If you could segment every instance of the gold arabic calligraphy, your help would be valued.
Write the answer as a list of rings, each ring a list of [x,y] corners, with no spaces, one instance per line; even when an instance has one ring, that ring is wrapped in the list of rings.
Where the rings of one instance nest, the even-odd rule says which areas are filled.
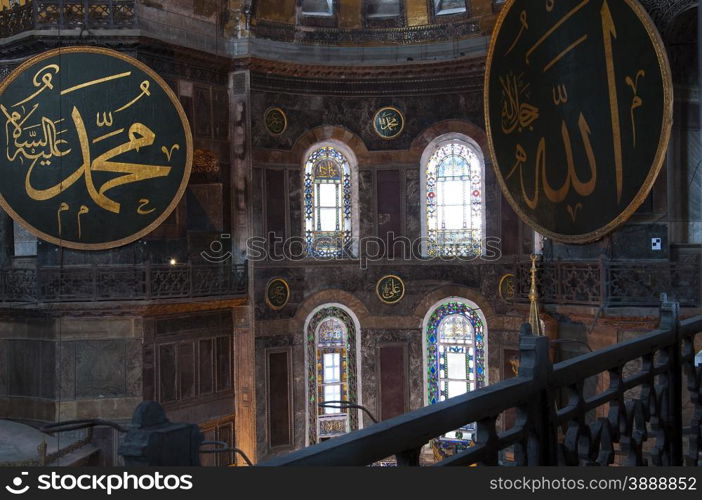
[[[403,293],[403,286],[401,282],[394,277],[390,277],[385,280],[381,285],[380,295],[382,299],[388,302],[396,302],[402,297]]]
[[[397,135],[402,128],[402,119],[398,112],[389,108],[388,110],[382,110],[377,116],[376,120],[379,131],[386,136]]]
[[[548,180],[547,140],[544,135],[538,140],[535,155],[529,159],[525,148],[518,141],[515,147],[514,162],[504,180],[508,180],[519,171],[522,201],[533,211],[538,207],[541,191],[550,202],[557,204],[566,201],[572,189],[582,198],[590,196],[596,189],[598,176],[596,156],[591,141],[591,128],[583,112],[576,112],[579,135],[589,169],[589,176],[583,180],[577,173],[574,150],[568,125],[562,119],[560,138],[565,156],[567,171],[565,179],[559,187]],[[530,96],[529,83],[524,80],[524,73],[516,75],[511,71],[498,77],[502,95],[500,107],[501,131],[506,135],[521,133],[525,130],[533,131],[533,126],[540,116],[540,108],[528,102]],[[622,162],[622,133],[619,121],[619,109],[617,89],[617,76],[614,65],[613,42],[617,36],[615,24],[606,0],[599,11],[603,30],[603,55],[605,59],[614,156],[615,184],[617,203],[621,202],[624,180]],[[582,0],[552,24],[525,53],[525,63],[529,66],[531,57],[535,55],[544,42],[561,28],[567,21],[588,4],[590,0]],[[632,77],[627,75],[625,82],[633,92],[630,113],[634,147],[636,142],[635,110],[643,106],[643,99],[638,95],[639,79],[645,76],[644,70],[640,70]],[[559,51],[542,70],[543,74],[561,62],[571,52],[587,41],[588,35],[575,31],[577,39],[573,43],[562,36],[566,48]],[[569,102],[568,88],[562,83],[557,82],[552,89],[552,106],[567,106]],[[525,184],[524,168],[533,161],[533,191],[528,193]],[[513,50],[526,28],[526,14],[523,10],[520,14],[521,26],[516,40],[509,47],[504,54],[505,57]],[[583,203],[577,201],[564,207],[573,221],[584,207]],[[554,0],[547,0],[545,10],[552,13],[554,7]],[[555,50],[551,46],[550,54]]]
[[[31,94],[8,107],[0,103],[0,110],[5,120],[5,156],[10,163],[16,162],[27,167],[24,188],[29,198],[38,201],[46,201],[56,198],[83,178],[88,196],[97,207],[116,214],[121,214],[122,204],[110,196],[110,191],[117,187],[150,179],[165,177],[172,171],[172,166],[137,163],[119,160],[121,156],[134,151],[138,152],[153,145],[158,137],[146,124],[134,121],[91,140],[83,115],[78,106],[74,105],[70,112],[70,120],[77,136],[77,144],[69,144],[63,118],[57,120],[42,113],[41,104],[33,101],[46,92],[55,90],[54,77],[62,71],[58,64],[50,64],[42,68],[34,74],[32,81],[34,89]],[[75,150],[81,153],[74,172],[50,187],[37,187],[33,182],[37,169],[49,168],[54,160],[69,156]],[[99,128],[117,127],[118,119],[115,115],[129,108],[145,97],[151,97],[150,82],[144,79],[139,86],[140,93],[127,103],[114,110],[97,113],[95,124]],[[129,76],[132,72],[124,72],[81,83],[61,91],[61,95]],[[96,155],[90,145],[123,134],[123,142]],[[82,239],[81,217],[92,213],[88,205],[81,203],[77,213],[78,238]],[[70,204],[61,199],[57,212],[58,234],[62,234],[62,213],[70,210]],[[145,207],[151,202],[143,197],[134,209],[140,216],[152,213],[155,209]],[[160,147],[170,163],[173,152],[180,149],[179,143]],[[118,174],[110,178],[101,177],[99,181],[93,176],[96,172]]]

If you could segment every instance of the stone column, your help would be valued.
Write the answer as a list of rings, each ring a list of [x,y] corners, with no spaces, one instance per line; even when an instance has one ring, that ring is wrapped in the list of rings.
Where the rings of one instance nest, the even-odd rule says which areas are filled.
[[[250,77],[248,71],[235,71],[230,74],[229,88],[230,102],[230,133],[232,173],[231,177],[232,221],[232,241],[233,263],[248,266],[248,305],[233,308],[234,339],[235,435],[236,446],[246,453],[252,461],[256,461],[256,431],[254,322],[252,301],[253,295],[253,263],[247,261],[246,245],[251,233],[251,214],[249,209],[250,191],[250,180],[252,176],[251,153]]]

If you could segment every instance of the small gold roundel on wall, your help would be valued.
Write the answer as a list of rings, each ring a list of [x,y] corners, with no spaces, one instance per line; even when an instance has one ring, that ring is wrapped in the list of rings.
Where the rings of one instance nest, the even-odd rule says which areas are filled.
[[[395,304],[399,302],[403,299],[405,292],[405,285],[402,279],[395,275],[387,275],[378,280],[376,287],[376,294],[381,301],[386,304]]]
[[[278,136],[284,133],[287,128],[287,117],[284,111],[278,107],[271,107],[266,110],[264,114],[264,123],[267,130],[272,136]]]
[[[268,282],[266,287],[265,300],[266,304],[273,310],[280,310],[287,304],[290,298],[290,288],[288,283],[285,279],[279,278],[274,278]]]
[[[500,298],[505,301],[509,302],[513,300],[516,294],[516,279],[514,274],[504,274],[500,279],[498,289],[498,293]]]
[[[405,124],[405,120],[404,116],[400,110],[391,106],[384,107],[377,111],[373,120],[373,126],[375,133],[383,139],[389,140],[394,139],[400,135],[404,129]]]

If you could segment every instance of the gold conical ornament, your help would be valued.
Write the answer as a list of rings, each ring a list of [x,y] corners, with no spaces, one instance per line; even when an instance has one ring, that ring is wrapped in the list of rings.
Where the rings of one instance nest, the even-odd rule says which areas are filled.
[[[536,263],[538,256],[533,254],[531,256],[531,280],[529,296],[530,303],[530,307],[528,323],[531,324],[532,334],[536,336],[543,336],[544,334],[539,316],[538,293],[537,295],[536,276],[537,272]]]

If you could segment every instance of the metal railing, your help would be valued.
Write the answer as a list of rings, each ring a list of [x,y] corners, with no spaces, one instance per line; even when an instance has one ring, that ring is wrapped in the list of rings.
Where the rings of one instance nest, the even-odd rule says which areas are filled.
[[[32,0],[23,5],[0,11],[0,38],[9,37],[25,31],[47,29],[73,29],[77,28],[90,29],[113,29],[134,28],[137,24],[137,17],[135,13],[136,0]]]
[[[615,306],[657,306],[661,292],[679,302],[681,306],[692,307],[700,305],[701,274],[700,257],[695,254],[676,261],[611,261],[604,259],[597,261],[556,261],[539,263],[537,277],[537,287],[539,291],[539,302],[547,304],[573,304]],[[531,263],[518,263],[516,267],[515,274],[517,282],[516,300],[528,303]]]
[[[549,358],[549,338],[532,336],[528,325],[524,325],[520,341],[521,361],[517,377],[403,415],[260,464],[265,466],[342,465],[368,465],[395,454],[399,465],[419,465],[420,450],[429,442],[444,434],[474,421],[478,426],[474,445],[439,462],[437,466],[504,464],[500,457],[509,456],[511,465],[648,465],[702,465],[702,367],[695,366],[695,339],[702,331],[702,316],[679,322],[677,303],[664,303],[662,310],[660,329],[632,340],[553,365]],[[502,431],[498,430],[500,416],[506,411],[516,411],[515,424]],[[690,415],[683,420],[683,382],[689,395]],[[588,380],[600,376],[599,390],[587,395]],[[688,427],[688,447],[684,453],[683,426]]]
[[[136,265],[40,267],[36,269],[0,269],[0,302],[59,302],[82,301],[120,301],[243,295],[247,289],[247,265],[198,265],[194,264],[164,265]]]

